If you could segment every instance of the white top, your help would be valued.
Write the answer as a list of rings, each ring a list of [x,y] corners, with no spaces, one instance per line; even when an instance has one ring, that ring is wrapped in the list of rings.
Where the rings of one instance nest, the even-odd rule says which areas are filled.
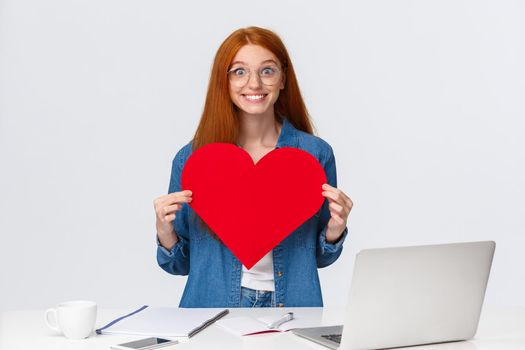
[[[241,281],[241,286],[247,288],[255,290],[275,291],[274,277],[273,260],[273,253],[274,252],[270,251],[259,261],[249,270],[243,265]]]

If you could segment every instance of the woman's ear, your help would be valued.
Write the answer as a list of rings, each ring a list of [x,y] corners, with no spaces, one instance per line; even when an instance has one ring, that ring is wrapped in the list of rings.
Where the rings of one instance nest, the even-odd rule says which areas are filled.
[[[286,76],[287,75],[283,74],[281,79],[280,90],[283,90],[285,85],[286,80]]]

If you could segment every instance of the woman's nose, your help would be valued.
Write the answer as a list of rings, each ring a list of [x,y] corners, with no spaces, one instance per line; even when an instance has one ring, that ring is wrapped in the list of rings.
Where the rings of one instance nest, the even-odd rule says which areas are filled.
[[[259,74],[255,73],[252,72],[249,76],[248,85],[248,87],[252,89],[256,89],[260,88],[262,84]]]

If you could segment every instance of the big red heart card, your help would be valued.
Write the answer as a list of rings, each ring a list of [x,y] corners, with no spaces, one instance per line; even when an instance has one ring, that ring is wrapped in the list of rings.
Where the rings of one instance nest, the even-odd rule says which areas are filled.
[[[326,176],[320,163],[310,153],[294,148],[286,147],[273,150],[267,154],[255,164],[248,153],[236,145],[223,143],[212,143],[195,150],[185,164],[181,177],[182,189],[192,191],[191,207],[240,261],[249,269],[303,223],[317,212],[323,203],[322,186],[326,181]]]

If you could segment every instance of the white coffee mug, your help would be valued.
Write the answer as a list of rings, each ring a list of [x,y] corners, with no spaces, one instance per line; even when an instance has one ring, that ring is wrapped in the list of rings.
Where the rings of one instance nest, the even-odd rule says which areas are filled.
[[[91,301],[71,301],[58,304],[56,308],[51,308],[45,311],[45,322],[50,328],[58,332],[62,332],[64,336],[70,339],[83,339],[88,337],[93,330],[95,324],[97,312],[97,306],[95,302]]]

